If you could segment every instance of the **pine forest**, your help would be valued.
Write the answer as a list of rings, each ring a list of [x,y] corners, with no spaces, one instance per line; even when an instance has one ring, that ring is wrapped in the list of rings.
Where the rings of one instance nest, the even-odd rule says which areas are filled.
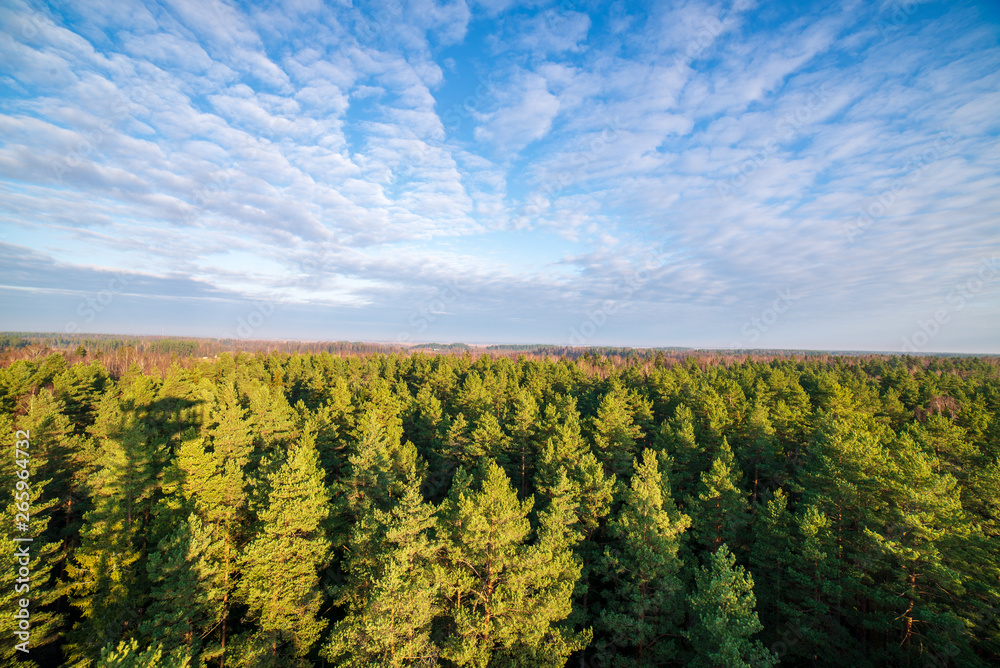
[[[138,354],[126,368],[81,348],[7,360],[0,370],[0,415],[9,453],[0,471],[5,492],[1,661],[8,666],[212,668],[326,666],[558,667],[986,666],[1000,663],[1000,367],[996,357],[820,356],[695,357],[396,352],[351,353],[225,352],[210,358],[177,355],[159,366]],[[30,597],[30,647],[18,649],[19,600]]]

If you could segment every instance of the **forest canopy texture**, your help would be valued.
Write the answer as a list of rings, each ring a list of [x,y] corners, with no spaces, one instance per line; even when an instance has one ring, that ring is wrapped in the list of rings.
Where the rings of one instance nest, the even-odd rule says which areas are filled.
[[[0,661],[3,665],[279,667],[302,666],[699,666],[985,666],[1000,663],[1000,376],[996,359],[888,357],[692,359],[472,355],[225,353],[214,359],[179,358],[158,368],[138,357],[127,369],[106,364],[83,350],[14,361],[0,369],[0,432],[6,434],[8,457],[0,468],[6,548],[0,552]],[[15,536],[31,537],[31,652],[16,651]],[[30,529],[15,531],[15,430],[30,433]]]

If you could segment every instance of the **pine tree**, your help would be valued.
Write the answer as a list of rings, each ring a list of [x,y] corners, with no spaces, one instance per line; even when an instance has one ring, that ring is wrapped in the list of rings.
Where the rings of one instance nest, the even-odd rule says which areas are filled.
[[[696,434],[699,442],[715,447],[719,445],[723,437],[729,430],[729,426],[732,421],[726,403],[715,389],[704,376],[699,376],[696,380],[685,387],[682,393],[684,402],[690,406],[696,419]]]
[[[282,666],[305,665],[302,660],[322,632],[325,623],[317,617],[323,599],[319,587],[319,571],[328,562],[330,546],[323,529],[328,516],[329,494],[323,483],[323,476],[318,466],[318,456],[312,436],[307,434],[289,451],[285,463],[267,479],[268,495],[267,504],[260,513],[257,533],[246,549],[241,561],[242,576],[237,590],[241,601],[248,607],[248,619],[256,623],[256,629],[244,633],[234,650],[234,661],[246,666]]]
[[[96,668],[188,668],[191,664],[191,657],[182,650],[175,650],[164,656],[164,647],[157,645],[140,652],[138,642],[134,638],[128,641],[123,640],[117,646],[109,645],[102,650],[101,655],[96,664]]]
[[[890,388],[884,392],[881,398],[881,407],[879,413],[880,417],[895,431],[899,431],[912,416],[912,411],[907,410],[900,399],[900,393],[894,388]]]
[[[233,605],[233,597],[239,574],[239,551],[245,541],[249,502],[245,472],[253,450],[251,431],[242,408],[236,402],[235,393],[222,388],[222,400],[214,406],[205,440],[190,432],[183,437],[175,458],[175,471],[168,469],[165,481],[175,481],[182,502],[171,496],[171,485],[164,486],[167,507],[177,506],[170,523],[172,530],[163,532],[164,539],[173,532],[173,525],[185,521],[192,511],[200,519],[204,544],[201,538],[196,539],[202,553],[199,578],[205,588],[209,607],[208,618],[203,636],[210,637],[201,650],[202,659],[217,660],[223,668],[230,654],[227,650],[231,627],[230,615]]]
[[[890,482],[894,476],[891,456],[886,448],[887,428],[877,423],[868,415],[850,412],[845,406],[846,394],[840,390],[834,405],[839,413],[820,413],[815,432],[805,451],[806,460],[796,479],[794,491],[802,491],[802,505],[813,507],[829,521],[828,529],[824,529],[824,568],[829,570],[829,581],[837,584],[832,590],[836,597],[826,599],[832,620],[826,634],[837,644],[830,649],[831,660],[840,663],[852,663],[871,655],[875,645],[886,648],[888,641],[883,632],[896,624],[891,619],[903,611],[897,609],[898,597],[884,588],[867,586],[871,579],[891,570],[877,544],[889,520],[893,494]],[[882,629],[878,638],[865,629]]]
[[[842,588],[838,578],[838,565],[834,557],[836,551],[830,521],[816,506],[807,505],[793,516],[794,530],[791,558],[787,571],[788,589],[779,604],[784,629],[794,629],[793,636],[784,640],[788,653],[815,664],[823,664],[836,656],[836,648],[848,646],[850,642],[845,629],[834,622],[834,607],[843,599]]]
[[[615,385],[602,397],[597,416],[592,420],[593,440],[596,453],[609,471],[620,477],[627,476],[632,462],[635,456],[638,441],[643,435],[642,428],[634,423],[631,406],[627,392],[620,385]]]
[[[45,540],[57,543],[66,535],[79,531],[80,501],[86,497],[85,476],[73,474],[76,466],[82,464],[88,444],[86,438],[73,432],[73,427],[65,414],[65,406],[50,390],[44,389],[28,400],[28,413],[19,420],[19,427],[30,435],[26,452],[30,463],[31,481],[39,500],[32,504],[32,516],[48,524]],[[60,555],[56,564],[57,570],[62,567]]]
[[[336,540],[339,544],[348,538],[350,525],[374,507],[386,510],[396,501],[413,482],[423,478],[427,465],[420,459],[415,447],[411,442],[401,443],[402,428],[394,423],[386,424],[385,417],[378,410],[368,409],[361,415],[352,443],[348,449],[348,465],[344,477],[335,484],[338,490],[337,513],[339,521]]]
[[[468,433],[468,423],[463,413],[459,413],[452,418],[448,414],[443,415],[440,426],[441,437],[438,443],[438,448],[433,454],[428,468],[429,476],[426,483],[430,497],[438,499],[446,494],[451,482],[452,477],[459,466],[469,469],[475,466],[474,460],[470,453],[470,439]]]
[[[157,479],[156,465],[163,445],[152,440],[144,425],[132,415],[130,408],[142,404],[136,395],[124,392],[120,403],[117,397],[105,396],[96,423],[101,435],[101,467],[94,473],[90,483],[93,508],[85,514],[78,547],[67,564],[66,571],[68,578],[64,590],[83,616],[68,636],[70,641],[67,645],[68,665],[86,666],[106,644],[114,645],[136,626],[145,597],[146,582],[141,560],[144,554],[142,537]]]
[[[788,497],[780,487],[771,499],[757,512],[754,527],[754,540],[750,556],[750,566],[760,593],[757,598],[760,620],[769,632],[779,627],[784,619],[780,607],[789,587],[788,572],[793,563],[796,544],[794,533],[794,519],[788,508]]]
[[[250,460],[255,463],[260,461],[265,457],[274,457],[288,449],[297,438],[295,413],[282,391],[268,386],[260,382],[254,382],[247,388],[249,407],[247,418],[253,437],[253,454]]]
[[[581,528],[587,538],[592,537],[602,519],[610,512],[616,480],[614,475],[606,476],[603,467],[593,454],[588,452],[582,456],[579,462],[569,473],[577,498],[577,514]]]
[[[434,395],[430,386],[425,384],[418,391],[416,396],[409,406],[404,424],[404,432],[408,434],[422,456],[428,459],[441,450],[441,427],[444,416],[443,408],[440,400]]]
[[[608,531],[614,542],[605,549],[603,573],[611,585],[605,608],[600,614],[599,625],[612,639],[602,648],[602,656],[620,666],[657,666],[676,659],[678,650],[675,639],[681,636],[683,620],[683,585],[679,576],[682,564],[678,556],[682,535],[690,525],[690,518],[680,513],[671,497],[668,467],[661,468],[656,452],[648,448],[643,452],[642,462],[634,461],[634,473],[618,514],[609,521]],[[629,655],[618,655],[623,648]]]
[[[334,409],[327,405],[322,405],[313,410],[308,409],[301,401],[295,407],[299,415],[298,431],[303,432],[307,431],[315,435],[316,445],[320,458],[320,465],[325,474],[325,482],[331,486],[343,475],[343,469],[346,464],[346,441],[341,432],[341,424]]]
[[[199,411],[199,398],[196,378],[190,370],[183,368],[175,361],[168,371],[160,388],[156,402],[158,410],[162,416],[162,427],[165,435],[173,442],[180,439],[184,431],[196,425]]]
[[[522,388],[515,395],[511,419],[510,436],[512,443],[511,447],[518,483],[519,493],[522,498],[527,495],[530,485],[530,480],[534,472],[535,460],[538,448],[536,440],[536,427],[539,416],[539,409],[534,397],[530,392]]]
[[[111,383],[107,372],[99,363],[95,362],[89,365],[75,364],[53,380],[53,389],[58,399],[65,404],[65,414],[70,420],[75,432],[81,435],[85,434],[87,428],[91,426],[103,392]]]
[[[674,415],[668,423],[661,427],[660,441],[663,448],[674,460],[674,480],[677,494],[682,498],[693,491],[700,475],[709,461],[702,463],[706,456],[706,451],[697,441],[695,433],[694,415],[690,408],[682,403],[675,408]]]
[[[534,477],[537,484],[545,484],[545,475],[554,473],[559,466],[571,468],[577,465],[584,454],[591,451],[581,432],[580,415],[576,408],[575,400],[560,401],[561,406],[551,404],[546,407],[544,423],[540,427],[538,436],[542,439],[539,451],[539,469]]]
[[[0,413],[0,433],[9,434],[12,459],[0,471],[0,488],[6,493],[0,511],[5,548],[0,553],[0,571],[3,575],[0,599],[0,630],[6,640],[0,648],[0,663],[23,666],[28,662],[18,662],[15,657],[26,658],[16,647],[22,643],[37,656],[37,650],[59,639],[62,629],[63,617],[50,609],[58,596],[52,580],[58,560],[59,540],[50,537],[54,532],[49,529],[55,499],[46,498],[46,490],[52,486],[39,474],[48,467],[44,449],[35,450],[34,430],[16,430],[10,416]],[[21,600],[28,600],[29,629],[25,636],[17,636],[21,630]],[[26,419],[18,426],[28,426]]]
[[[996,490],[1000,488],[1000,458],[976,468],[970,478],[967,486],[963,487],[963,505],[976,519],[986,534],[994,538],[1000,538],[1000,495],[996,495]]]
[[[214,613],[218,608],[222,592],[219,586],[219,564],[210,559],[216,540],[197,514],[193,513],[170,534],[160,541],[147,563],[149,578],[152,584],[151,599],[140,628],[141,636],[152,646],[161,645],[172,650],[181,648],[187,656],[198,657],[202,646],[201,635],[219,620]]]
[[[535,478],[535,488],[542,503],[566,503],[573,508],[575,519],[573,530],[582,541],[575,543],[573,549],[577,559],[581,562],[581,574],[574,591],[573,612],[567,622],[577,626],[589,623],[588,610],[591,574],[601,554],[600,547],[590,539],[598,529],[600,522],[610,511],[616,479],[614,475],[606,476],[604,467],[590,451],[580,432],[579,415],[575,409],[575,400],[565,402],[562,423],[550,415],[551,423],[546,429],[550,434],[540,451]]]
[[[496,652],[504,656],[517,646],[523,652],[544,653],[554,648],[571,651],[573,646],[554,623],[569,615],[573,583],[566,573],[568,548],[552,549],[543,544],[534,546],[527,544],[531,529],[528,517],[534,499],[519,501],[507,475],[496,463],[490,463],[478,492],[469,490],[467,477],[456,476],[456,482],[442,510],[446,538],[446,570],[444,577],[446,634],[442,642],[442,657],[458,665],[487,666]],[[547,556],[548,562],[539,557],[539,551]]]
[[[481,475],[486,471],[491,461],[498,463],[506,468],[510,461],[510,453],[511,439],[502,429],[498,420],[493,413],[484,413],[477,422],[475,427],[471,433],[468,451],[469,460],[464,464]]]
[[[469,422],[477,423],[482,416],[490,411],[492,403],[490,392],[479,373],[471,370],[466,376],[456,399],[456,404]]]
[[[974,558],[976,528],[968,521],[962,508],[957,483],[950,473],[938,474],[938,458],[924,454],[905,433],[891,446],[895,475],[890,478],[892,505],[887,517],[888,525],[870,538],[890,567],[886,589],[896,593],[897,612],[893,626],[899,634],[891,640],[892,654],[898,648],[911,657],[921,657],[927,650],[947,645],[964,646],[965,619],[949,610],[950,602],[967,594],[967,585],[978,578],[970,573],[983,559]],[[956,554],[951,547],[957,543],[967,543],[968,547]],[[998,603],[994,598],[985,605]],[[970,612],[976,606],[970,605],[966,607]]]
[[[713,553],[724,543],[735,546],[743,546],[746,542],[746,530],[749,520],[749,505],[745,494],[740,488],[741,473],[724,436],[721,448],[710,469],[702,473],[695,498],[688,498],[687,507],[693,521],[692,534],[697,545]]]
[[[800,660],[820,666],[836,655],[834,649],[847,643],[844,629],[833,622],[833,608],[841,598],[836,565],[831,556],[834,550],[829,520],[814,506],[806,506],[801,512],[793,514],[788,509],[788,497],[780,489],[757,516],[756,538],[751,556],[751,566],[757,586],[760,618],[765,627],[764,636],[771,640],[770,645],[783,660]]]
[[[741,468],[749,473],[751,488],[751,503],[755,506],[764,490],[781,483],[783,454],[776,436],[776,432],[769,418],[767,406],[758,398],[754,400],[743,428],[738,449]]]
[[[934,468],[936,473],[949,473],[963,486],[967,483],[969,476],[975,469],[980,452],[969,440],[965,430],[941,414],[929,416],[924,424],[916,424],[908,425],[904,432],[912,438],[915,445],[934,458]]]
[[[436,525],[435,509],[421,499],[416,485],[411,485],[390,512],[372,508],[353,529],[350,545],[350,559],[345,568],[349,578],[343,588],[343,603],[347,610],[345,618],[336,623],[321,654],[336,665],[347,666],[389,666],[395,668],[414,665],[432,665],[440,651],[431,638],[432,622],[440,611],[440,576],[438,563],[441,546],[432,536]]]
[[[219,389],[218,402],[214,408],[211,417],[212,424],[209,428],[212,449],[219,461],[232,460],[242,469],[250,459],[253,448],[252,427],[247,418],[247,414],[240,404],[234,388],[230,386],[224,386]]]
[[[537,490],[542,497],[553,498],[553,491],[563,473],[568,477],[573,489],[579,528],[589,538],[597,527],[599,520],[609,513],[615,482],[615,475],[606,476],[603,467],[590,450],[580,431],[579,415],[575,408],[575,401],[568,401],[563,410],[563,421],[553,423],[549,428],[551,434],[540,448],[534,482]]]
[[[573,631],[581,620],[572,618],[569,593],[578,596],[581,590],[579,580],[583,566],[572,550],[583,537],[578,525],[577,491],[564,473],[551,491],[551,496],[546,508],[539,513],[536,541],[525,550],[522,567],[523,583],[533,594],[532,606],[534,619],[527,622],[543,625],[555,621],[544,634],[520,638],[513,646],[498,648],[491,663],[498,666],[564,666],[569,655],[586,647],[592,639],[592,630]]]
[[[709,565],[701,567],[696,577],[696,589],[688,598],[694,624],[688,633],[693,650],[693,658],[687,665],[696,668],[769,668],[777,664],[777,658],[758,641],[752,639],[762,628],[754,608],[753,579],[741,566],[735,566],[735,558],[723,544],[711,557]]]

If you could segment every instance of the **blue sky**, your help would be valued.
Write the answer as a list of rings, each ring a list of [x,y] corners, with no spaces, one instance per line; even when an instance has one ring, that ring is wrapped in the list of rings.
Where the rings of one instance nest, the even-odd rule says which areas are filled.
[[[108,332],[228,337],[961,352],[1000,352],[1000,12],[994,2],[737,2],[577,3],[470,1],[238,3],[214,0],[52,2],[44,5],[7,0],[0,10],[0,310],[5,330]]]

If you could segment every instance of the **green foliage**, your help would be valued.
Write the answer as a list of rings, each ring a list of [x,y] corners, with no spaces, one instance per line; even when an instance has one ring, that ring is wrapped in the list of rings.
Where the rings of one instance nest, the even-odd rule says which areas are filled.
[[[151,363],[149,341],[92,337],[67,340],[60,355],[17,348],[20,359],[0,368],[0,431],[30,430],[30,486],[18,490],[18,464],[0,467],[0,488],[30,496],[29,530],[16,532],[13,496],[0,504],[5,537],[31,537],[31,656],[23,658],[9,641],[0,652],[1,665],[131,666],[543,666],[772,666],[777,658],[788,666],[987,666],[1000,661],[1000,375],[994,359],[856,356],[754,359],[721,363],[675,351],[616,351],[617,358],[577,350],[565,358],[383,354],[352,344],[333,348],[367,354],[242,353]],[[10,549],[1,554],[0,629],[14,639],[17,556]]]
[[[675,482],[678,494],[690,494],[704,468],[702,463],[706,455],[704,448],[699,445],[696,438],[693,412],[685,404],[679,404],[675,409],[672,419],[662,425],[659,436],[659,444],[674,460],[678,470],[675,475]]]
[[[209,557],[214,543],[213,537],[197,515],[193,514],[179,524],[174,532],[162,539],[147,563],[148,576],[151,583],[150,602],[139,630],[144,638],[168,648],[182,648],[191,656],[197,656],[201,648],[202,629],[208,628],[220,593],[218,586],[219,568]]]
[[[53,582],[58,562],[59,541],[54,535],[52,517],[55,500],[46,498],[52,485],[39,475],[50,466],[41,439],[35,440],[35,431],[16,432],[9,416],[0,415],[0,429],[11,437],[8,464],[0,469],[0,487],[6,494],[0,510],[0,520],[5,547],[0,553],[0,572],[3,576],[0,592],[0,630],[7,639],[0,648],[0,662],[4,665],[14,665],[17,657],[26,658],[15,646],[27,639],[15,635],[21,629],[22,601],[27,601],[31,636],[26,647],[34,651],[58,640],[63,631],[63,616],[52,609],[58,594]],[[27,528],[23,530],[17,527],[28,514]],[[31,421],[25,418],[17,426],[27,428]],[[27,577],[21,573],[22,567],[28,569]],[[16,449],[21,449],[21,457],[15,457]],[[27,477],[18,474],[27,471]]]
[[[592,423],[593,441],[596,454],[611,472],[619,476],[627,475],[639,441],[644,436],[642,426],[635,423],[635,401],[620,385],[615,385],[601,400],[598,412]]]
[[[157,467],[162,446],[150,435],[146,426],[137,416],[151,387],[139,375],[124,384],[121,396],[105,395],[94,427],[100,438],[100,460],[88,482],[93,506],[84,516],[84,523],[79,536],[80,544],[66,566],[67,581],[63,590],[83,616],[68,637],[67,653],[70,657],[70,665],[87,665],[103,646],[117,644],[127,631],[135,627],[140,617],[146,582],[142,562],[145,552],[142,536],[158,478]]]
[[[697,545],[711,552],[715,551],[723,544],[742,547],[746,541],[745,533],[749,522],[749,506],[746,495],[740,487],[741,475],[732,451],[724,437],[719,453],[708,470],[701,474],[696,497],[687,499],[687,506],[694,523],[693,537]]]
[[[472,491],[461,481],[457,482],[442,510],[444,535],[446,540],[444,583],[445,601],[445,628],[441,656],[457,664],[481,667],[489,665],[495,652],[514,655],[525,651],[568,655],[575,647],[570,633],[554,624],[570,615],[570,599],[579,568],[572,560],[571,552],[557,525],[565,520],[566,514],[557,510],[546,519],[541,541],[533,545],[528,541],[531,530],[528,515],[533,505],[532,499],[519,501],[508,477],[500,466],[490,462],[479,490]]]
[[[101,655],[96,664],[96,668],[188,668],[191,664],[191,656],[176,650],[164,656],[164,648],[158,645],[140,652],[137,640],[133,639],[129,641],[123,641],[115,647],[109,645],[102,650]]]
[[[248,608],[248,618],[256,622],[256,630],[243,634],[237,644],[234,660],[246,666],[289,666],[298,664],[319,637],[326,624],[318,616],[323,597],[319,585],[319,572],[329,559],[330,545],[323,528],[328,516],[329,493],[324,485],[313,438],[307,433],[288,453],[286,462],[267,478],[268,493],[267,504],[259,514],[258,527],[241,560],[242,577],[237,590],[240,599]]]
[[[432,537],[436,525],[435,508],[423,502],[416,487],[410,486],[390,512],[374,508],[355,526],[350,543],[351,555],[346,570],[349,575],[340,600],[347,609],[347,616],[336,623],[322,653],[335,665],[352,666],[376,665],[396,667],[433,664],[440,650],[431,640],[432,622],[441,611],[441,570],[439,564],[442,545]]]
[[[688,597],[694,624],[688,633],[694,655],[688,665],[695,668],[769,668],[777,664],[778,660],[760,641],[752,639],[762,628],[756,613],[752,577],[740,566],[735,566],[735,558],[723,544],[711,557],[709,565],[700,569],[696,577],[696,590]]]
[[[601,648],[609,666],[657,666],[676,659],[679,651],[675,639],[680,637],[683,624],[683,601],[684,587],[680,577],[682,563],[678,555],[682,537],[690,525],[690,517],[680,513],[670,495],[668,463],[661,460],[652,449],[643,451],[642,462],[634,461],[634,472],[620,512],[609,523],[609,534],[615,541],[605,549],[602,571],[611,586],[597,623],[612,639]]]

